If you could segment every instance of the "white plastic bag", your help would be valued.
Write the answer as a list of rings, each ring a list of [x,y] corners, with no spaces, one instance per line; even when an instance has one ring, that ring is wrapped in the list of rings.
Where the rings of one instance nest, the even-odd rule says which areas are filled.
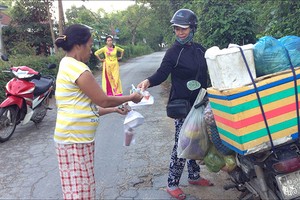
[[[133,109],[140,109],[145,107],[146,106],[153,105],[154,103],[154,97],[147,91],[145,91],[141,93],[144,95],[144,96],[140,102],[139,103],[135,103],[131,101],[128,102],[128,105]]]
[[[206,89],[201,89],[193,106],[191,110],[185,120],[181,128],[179,135],[178,143],[177,154],[179,158],[184,158],[188,159],[201,160],[205,157],[209,147],[209,140],[208,135],[206,131],[206,126],[204,118],[204,114],[205,104],[195,109],[195,105],[199,104],[203,99],[206,93]]]
[[[133,128],[137,127],[143,124],[144,120],[144,118],[139,112],[132,110],[126,115],[124,122],[124,146],[129,146],[133,143],[135,142],[134,137],[135,133]]]
[[[135,143],[135,139],[134,136],[135,138],[135,133],[133,129],[131,128],[127,129],[124,129],[124,146],[130,146],[130,145]]]
[[[128,102],[128,105],[133,109],[139,109],[144,107],[145,106],[152,105],[154,102],[154,97],[148,92],[150,91],[141,91],[140,88],[134,88],[136,87],[132,84],[131,88],[130,93],[135,92],[137,92],[143,95],[143,97],[141,101],[139,103],[135,103],[131,101]]]
[[[124,125],[125,129],[134,128],[139,126],[143,124],[144,120],[144,118],[139,112],[132,110],[129,112],[128,112],[126,116],[124,121]]]

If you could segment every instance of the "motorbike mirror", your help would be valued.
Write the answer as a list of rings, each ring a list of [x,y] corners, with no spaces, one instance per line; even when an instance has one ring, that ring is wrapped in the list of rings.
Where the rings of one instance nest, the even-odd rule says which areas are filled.
[[[5,55],[1,55],[1,59],[4,61],[9,61],[8,57]]]
[[[48,67],[47,65],[48,69],[52,69],[56,68],[56,64],[52,63],[53,64],[49,64]]]

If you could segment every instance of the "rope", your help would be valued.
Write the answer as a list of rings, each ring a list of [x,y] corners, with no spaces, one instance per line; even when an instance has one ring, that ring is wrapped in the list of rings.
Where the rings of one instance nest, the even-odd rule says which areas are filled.
[[[262,114],[265,124],[269,138],[271,144],[272,152],[274,152],[274,146],[273,141],[270,130],[268,124],[263,107],[261,100],[256,84],[252,75],[249,67],[247,62],[243,51],[241,47],[237,46],[239,49],[241,53],[249,74],[254,87],[255,91],[259,104]]]

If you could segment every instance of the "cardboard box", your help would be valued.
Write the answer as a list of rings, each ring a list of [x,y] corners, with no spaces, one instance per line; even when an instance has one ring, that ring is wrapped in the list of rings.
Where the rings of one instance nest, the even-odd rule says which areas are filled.
[[[216,122],[221,139],[224,144],[241,155],[249,154],[269,148],[270,148],[270,139],[262,113],[253,83],[245,86],[228,90],[219,90],[212,88],[207,88],[208,95]],[[298,121],[296,109],[296,100],[293,74],[290,69],[285,71],[276,73],[270,75],[264,76],[256,79],[257,90],[261,100],[273,143],[276,145],[298,138]],[[297,89],[298,95],[300,91],[300,67],[296,68]]]
[[[239,48],[235,47],[224,49],[220,49],[215,46],[210,48],[206,51],[205,56],[212,85],[213,88],[218,89],[228,89],[240,87],[246,84],[251,83],[251,79]],[[247,45],[241,46],[243,50],[245,56],[253,78],[256,78],[256,74],[254,61],[253,48],[252,43]]]

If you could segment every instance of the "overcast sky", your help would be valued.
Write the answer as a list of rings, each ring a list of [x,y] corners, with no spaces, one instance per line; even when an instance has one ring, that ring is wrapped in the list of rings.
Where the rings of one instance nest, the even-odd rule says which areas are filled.
[[[71,8],[72,5],[76,5],[74,6],[79,7],[83,5],[87,8],[93,10],[93,11],[97,11],[99,8],[103,8],[107,13],[119,10],[126,10],[127,7],[131,5],[134,5],[135,1],[133,0],[109,0],[111,1],[103,0],[92,0],[84,1],[84,2],[80,0],[72,1],[74,0],[63,0],[63,6],[64,10]],[[55,1],[54,4],[57,8],[57,1]]]

